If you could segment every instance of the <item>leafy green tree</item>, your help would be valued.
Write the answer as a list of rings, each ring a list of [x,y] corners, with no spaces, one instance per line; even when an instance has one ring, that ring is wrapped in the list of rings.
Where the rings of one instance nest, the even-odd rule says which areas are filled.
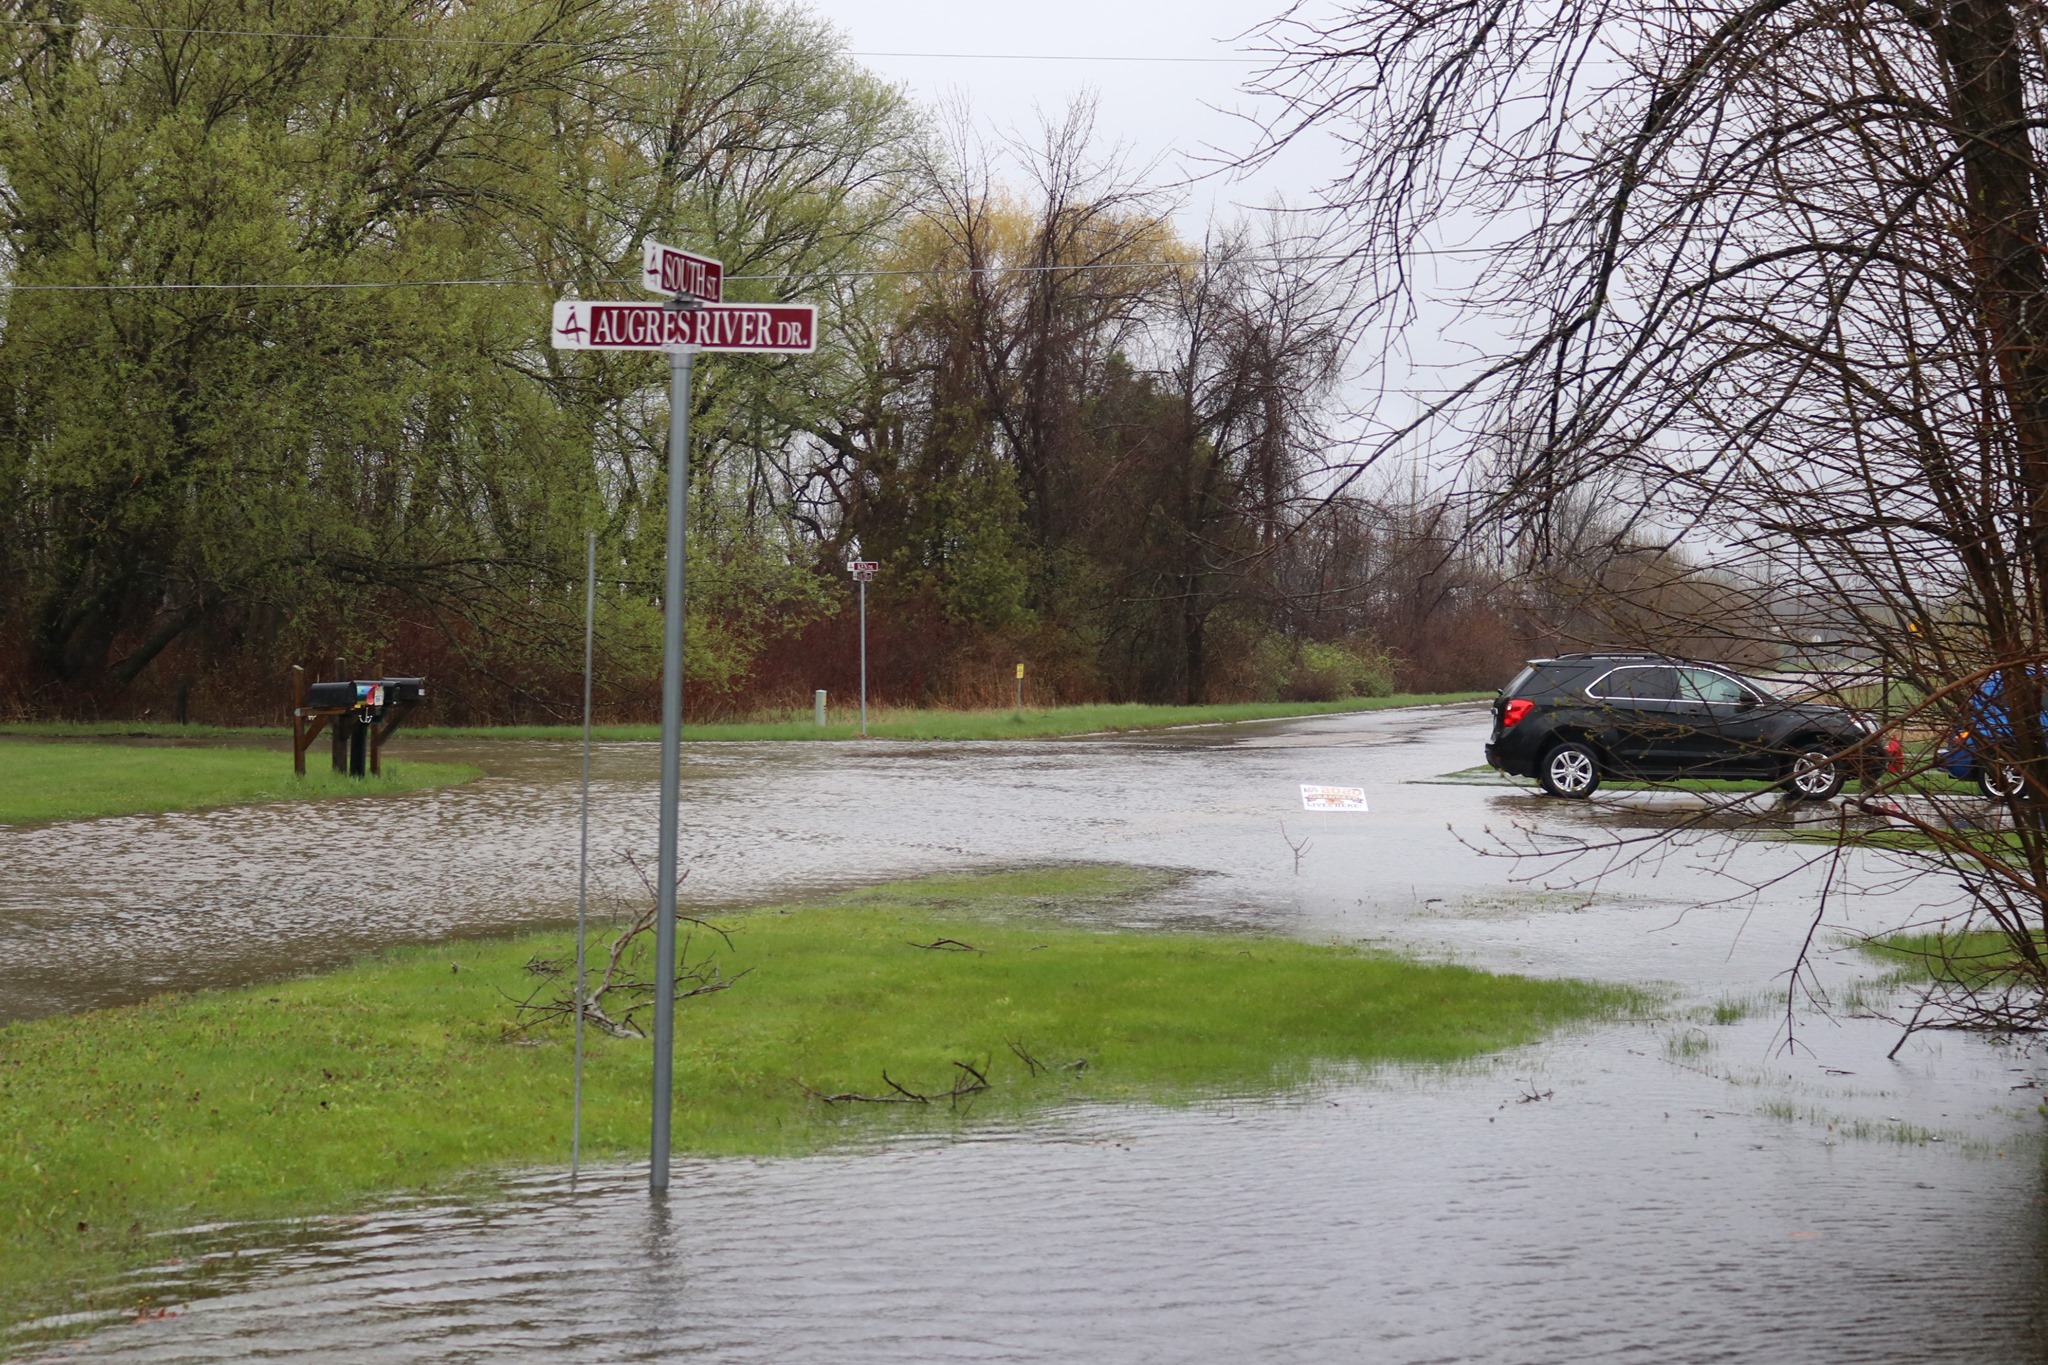
[[[525,672],[571,651],[584,527],[603,527],[624,629],[644,629],[645,585],[658,579],[664,373],[644,357],[557,356],[543,348],[546,305],[558,292],[615,295],[649,232],[704,245],[728,260],[737,298],[801,294],[865,249],[918,132],[901,98],[845,60],[823,25],[778,6],[491,0],[473,6],[178,3],[147,9],[114,0],[59,11],[18,10],[0,88],[0,195],[11,284],[0,348],[1,631],[16,647],[15,682],[32,695],[112,697],[192,632],[254,656],[366,651],[423,628],[488,670]],[[841,359],[814,368],[741,360],[704,365],[698,416],[705,562],[746,568],[707,576],[703,603],[732,642],[802,604],[808,563],[772,502],[729,516],[731,491],[831,394]]]

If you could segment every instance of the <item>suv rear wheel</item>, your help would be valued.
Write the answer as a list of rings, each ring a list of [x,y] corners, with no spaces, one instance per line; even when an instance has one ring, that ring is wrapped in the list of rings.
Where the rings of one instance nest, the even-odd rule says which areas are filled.
[[[1589,797],[1597,790],[1601,777],[1598,759],[1589,746],[1578,741],[1564,741],[1549,750],[1545,755],[1539,768],[1538,779],[1542,787],[1553,796],[1569,799],[1581,799]]]
[[[1826,751],[1809,748],[1797,754],[1790,763],[1783,784],[1788,795],[1797,800],[1826,801],[1836,796],[1843,787],[1846,775],[1841,765]]]
[[[1986,797],[1996,800],[2018,796],[2025,788],[2025,774],[2018,768],[2011,765],[1986,766],[1979,764],[1976,779],[1980,790]]]

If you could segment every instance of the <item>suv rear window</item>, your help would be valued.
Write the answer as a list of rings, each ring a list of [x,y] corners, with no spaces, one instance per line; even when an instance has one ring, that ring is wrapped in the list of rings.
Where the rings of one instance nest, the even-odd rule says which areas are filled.
[[[1502,695],[1511,699],[1517,696],[1536,673],[1536,666],[1527,664],[1502,690]]]
[[[1635,700],[1673,700],[1679,697],[1679,670],[1665,666],[1637,666],[1616,668],[1587,690],[1590,696]]]

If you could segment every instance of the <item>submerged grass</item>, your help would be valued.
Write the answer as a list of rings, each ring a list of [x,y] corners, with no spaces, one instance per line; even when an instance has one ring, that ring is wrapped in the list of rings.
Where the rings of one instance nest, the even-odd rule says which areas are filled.
[[[1932,979],[1979,987],[2010,976],[2021,960],[2013,942],[2004,932],[1993,929],[1903,933],[1852,941],[1859,950],[1893,966],[1883,984],[1896,985]],[[2035,951],[2048,957],[2048,936],[2034,934]]]
[[[289,754],[242,748],[145,747],[86,743],[41,743],[0,741],[0,825],[203,808],[280,800],[384,794],[456,784],[475,778],[479,771],[462,765],[384,762],[382,776],[358,780],[336,775],[328,766],[310,767],[306,779],[295,778]]]
[[[1451,1063],[1531,1040],[1562,1024],[1631,1009],[1634,993],[1593,984],[1502,976],[1343,947],[1243,936],[1098,932],[1045,919],[1148,884],[1129,869],[1079,868],[914,883],[722,918],[734,941],[721,969],[751,972],[728,992],[687,1001],[680,1012],[674,1140],[683,1152],[793,1155],[902,1125],[947,1125],[1084,1096],[1162,1101],[1302,1085],[1332,1066]],[[109,1305],[119,1290],[84,1291],[122,1269],[176,1254],[178,1238],[151,1235],[204,1222],[346,1211],[381,1193],[445,1186],[469,1173],[566,1160],[571,1088],[566,1028],[523,1039],[507,998],[531,990],[530,961],[570,957],[570,938],[563,933],[395,950],[328,975],[0,1028],[0,1323]],[[645,1150],[648,1044],[591,1036],[584,1141],[592,1159],[635,1157]],[[913,1091],[946,1091],[966,1061],[994,1084],[962,1114],[946,1106],[825,1104],[817,1094],[890,1092],[881,1072]],[[968,946],[944,952],[917,947],[943,938]],[[1036,1073],[1010,1049],[1013,1043],[1045,1065]]]

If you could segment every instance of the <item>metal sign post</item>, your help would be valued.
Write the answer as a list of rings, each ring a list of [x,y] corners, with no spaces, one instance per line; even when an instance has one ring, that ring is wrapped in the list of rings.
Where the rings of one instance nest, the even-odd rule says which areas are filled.
[[[582,1105],[587,968],[586,941],[587,937],[589,818],[592,726],[592,700],[596,566],[596,531],[587,532],[586,597],[586,619],[584,665],[578,897],[575,979],[574,1055],[572,1097],[571,1174],[573,1183],[579,1173]]]
[[[860,716],[860,734],[863,739],[868,738],[867,721],[867,635],[865,601],[867,583],[872,580],[880,567],[877,561],[853,561],[847,567],[859,585]]]
[[[723,267],[719,262],[649,241],[643,251],[643,284],[670,297],[662,303],[561,300],[554,305],[550,340],[555,349],[655,351],[670,356],[670,411],[664,639],[661,777],[657,898],[654,1057],[649,1183],[652,1194],[663,1195],[669,1186],[673,1087],[676,926],[683,673],[689,407],[694,358],[698,351],[809,353],[816,346],[816,309],[804,304],[730,304],[722,302]]]
[[[675,914],[678,862],[680,762],[684,648],[688,425],[694,350],[671,354],[671,381],[662,707],[661,795],[657,877],[656,968],[650,1182],[650,1192],[664,1194],[669,1186],[672,1106],[676,918]]]

